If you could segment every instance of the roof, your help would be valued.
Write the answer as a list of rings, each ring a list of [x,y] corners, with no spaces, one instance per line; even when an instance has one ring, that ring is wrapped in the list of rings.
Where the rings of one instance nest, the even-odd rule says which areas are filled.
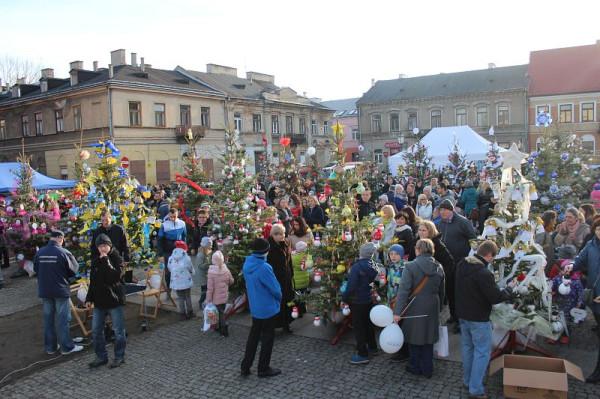
[[[530,78],[529,91],[529,96],[553,95],[600,91],[600,46],[600,42],[595,43],[597,44],[564,48],[535,51],[530,53],[529,74]]]
[[[216,95],[222,95],[221,93],[208,86],[188,78],[179,72],[174,70],[166,70],[146,67],[143,73],[140,68],[129,65],[121,65],[113,68],[114,73],[112,79],[109,79],[109,70],[104,68],[95,71],[81,70],[77,70],[79,84],[72,86],[70,84],[70,79],[60,79],[52,78],[47,80],[53,83],[48,85],[48,91],[43,93],[39,85],[26,85],[28,90],[16,99],[9,95],[0,96],[0,106],[4,103],[15,101],[23,101],[29,98],[37,97],[45,95],[49,96],[59,93],[78,89],[110,81],[114,81],[125,82],[135,84],[148,84],[172,88],[193,90],[206,92],[210,92]]]
[[[379,103],[401,100],[420,98],[443,97],[452,97],[474,93],[506,91],[510,90],[527,89],[527,65],[516,65],[518,66],[498,67],[488,69],[450,73],[443,73],[434,75],[378,81],[357,101],[357,105]]]
[[[178,66],[175,70],[188,74],[211,87],[224,93],[232,97],[253,100],[261,100],[264,98],[263,93],[270,93],[277,94],[282,88],[269,82],[256,80],[251,80],[228,74],[212,73],[190,70]],[[329,110],[329,108],[322,104],[311,100],[304,104],[310,106]]]
[[[345,99],[325,101],[321,102],[321,104],[331,109],[336,111],[333,117],[339,117],[358,116],[357,108],[356,103],[359,98],[348,98],[350,99]]]

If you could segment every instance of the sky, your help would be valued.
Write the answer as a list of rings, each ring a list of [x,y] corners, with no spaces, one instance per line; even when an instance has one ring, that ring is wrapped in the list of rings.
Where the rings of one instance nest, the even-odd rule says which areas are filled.
[[[132,51],[156,68],[172,69],[179,65],[189,69],[204,71],[207,63],[237,67],[239,77],[250,71],[273,74],[277,85],[290,87],[301,94],[326,100],[359,97],[370,88],[371,80],[395,79],[400,74],[417,76],[486,68],[491,61],[500,67],[527,63],[530,51],[595,43],[600,37],[600,2],[575,0],[569,2],[550,0],[541,2],[505,0],[492,2],[481,0],[428,1],[378,0],[363,1],[311,0],[298,1],[188,0],[96,0],[0,0],[0,57],[5,55],[28,59],[43,67],[54,68],[56,77],[67,77],[69,61],[82,60],[85,68],[91,69],[94,59],[104,68],[110,61],[110,50],[126,48],[128,63]]]

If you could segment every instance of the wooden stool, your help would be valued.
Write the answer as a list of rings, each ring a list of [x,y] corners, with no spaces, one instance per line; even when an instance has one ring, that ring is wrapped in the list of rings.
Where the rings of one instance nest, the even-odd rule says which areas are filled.
[[[158,311],[162,304],[161,298],[160,297],[163,292],[169,292],[166,286],[165,277],[165,269],[161,273],[161,280],[160,287],[156,289],[150,287],[150,279],[153,274],[151,270],[146,273],[147,289],[138,293],[142,296],[142,302],[140,306],[139,317],[150,318],[157,319]],[[156,301],[153,312],[149,313],[146,312],[146,298],[150,297],[154,297]],[[176,306],[175,302],[173,298],[169,297],[173,305]]]
[[[72,316],[75,322],[70,325],[71,328],[78,326],[85,337],[89,336],[91,333],[91,328],[86,328],[86,323],[90,320],[92,316],[93,308],[79,308],[75,306],[73,302],[71,296],[69,299],[69,304],[71,311]],[[71,294],[76,293],[81,288],[89,289],[86,283],[78,283],[70,286],[70,290]]]

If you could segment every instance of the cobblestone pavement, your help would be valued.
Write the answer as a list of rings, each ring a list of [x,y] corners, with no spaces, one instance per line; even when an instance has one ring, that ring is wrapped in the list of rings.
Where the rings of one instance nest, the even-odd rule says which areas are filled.
[[[0,317],[9,315],[35,306],[41,303],[41,301],[37,295],[37,281],[35,278],[23,277],[15,279],[11,279],[9,276],[16,270],[13,265],[11,268],[1,270],[4,276],[4,288],[0,289]]]
[[[230,338],[221,338],[215,332],[200,333],[200,320],[172,324],[133,338],[128,344],[125,366],[114,370],[103,367],[98,370],[89,370],[87,364],[95,356],[89,351],[70,360],[39,372],[0,389],[0,398],[55,398],[66,397],[89,398],[174,398],[309,398],[455,398],[468,397],[461,383],[461,364],[456,362],[436,361],[433,379],[428,380],[408,374],[404,371],[404,364],[390,364],[388,355],[379,355],[367,366],[353,366],[348,363],[353,347],[342,343],[333,347],[323,340],[292,335],[277,335],[271,365],[283,369],[283,375],[269,379],[257,379],[255,364],[251,377],[241,378],[238,370],[249,328],[236,324],[230,325]],[[600,385],[585,384],[570,379],[570,398],[599,398]],[[491,398],[502,398],[501,378],[498,374],[488,381],[488,392]]]

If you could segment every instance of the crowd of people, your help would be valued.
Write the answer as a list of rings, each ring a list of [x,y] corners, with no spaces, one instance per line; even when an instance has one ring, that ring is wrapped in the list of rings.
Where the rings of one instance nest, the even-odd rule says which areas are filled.
[[[376,244],[369,242],[361,246],[359,257],[348,272],[348,284],[342,300],[350,306],[358,351],[349,360],[354,364],[366,364],[378,350],[369,313],[372,306],[372,285],[378,274],[372,266],[373,261],[384,264],[388,285],[387,301],[393,305],[395,318],[404,331],[406,347],[391,358],[395,362],[408,361],[407,372],[430,378],[433,373],[433,345],[438,339],[438,326],[448,324],[461,338],[465,383],[472,397],[485,397],[483,381],[490,354],[492,327],[489,319],[492,305],[511,298],[511,289],[500,291],[487,267],[499,251],[494,242],[485,240],[471,257],[471,242],[483,229],[485,220],[493,213],[496,200],[489,183],[466,180],[459,186],[433,176],[427,184],[410,177],[397,180],[390,176],[381,184],[371,187],[363,181],[365,189],[356,198],[359,219],[367,218],[376,226],[383,226],[382,238]],[[266,224],[262,237],[255,240],[242,268],[252,321],[241,372],[245,376],[250,374],[257,346],[261,342],[258,377],[271,377],[281,372],[270,365],[275,328],[291,333],[292,311],[289,306],[298,291],[310,288],[310,278],[306,270],[307,250],[315,241],[314,231],[327,223],[327,203],[309,189],[301,193],[281,193],[275,179],[258,187],[256,206],[262,208],[273,207],[275,216]],[[167,285],[177,297],[182,319],[194,318],[190,292],[194,274],[199,274],[200,308],[213,303],[219,312],[217,331],[226,338],[229,331],[224,315],[234,277],[226,266],[225,257],[213,236],[213,224],[219,223],[218,216],[212,214],[210,203],[204,203],[185,220],[180,219],[174,198],[167,187],[157,187],[147,203],[163,222],[153,244],[166,268],[165,277]],[[564,220],[558,225],[556,211],[543,213],[544,232],[537,235],[535,240],[544,248],[548,261],[548,277],[554,281],[554,291],[566,315],[574,307],[585,308],[581,289],[573,289],[567,299],[557,293],[560,282],[569,277],[592,289],[594,298],[600,296],[600,220],[597,204],[566,209]],[[86,306],[93,307],[93,338],[96,357],[89,367],[97,367],[108,363],[104,334],[106,316],[110,315],[115,336],[114,359],[110,367],[117,367],[124,362],[125,348],[123,271],[130,259],[126,236],[122,227],[113,224],[108,210],[102,213],[100,226],[92,233],[92,265]],[[77,264],[67,250],[61,247],[65,234],[55,229],[47,246],[38,251],[34,262],[39,284],[39,295],[44,301],[45,350],[50,354],[59,349],[68,354],[82,349],[69,338],[68,315],[69,280],[77,270]],[[587,381],[600,382],[600,350],[598,365]],[[594,316],[600,324],[600,302],[591,305]],[[450,318],[441,321],[440,312],[447,304]]]

